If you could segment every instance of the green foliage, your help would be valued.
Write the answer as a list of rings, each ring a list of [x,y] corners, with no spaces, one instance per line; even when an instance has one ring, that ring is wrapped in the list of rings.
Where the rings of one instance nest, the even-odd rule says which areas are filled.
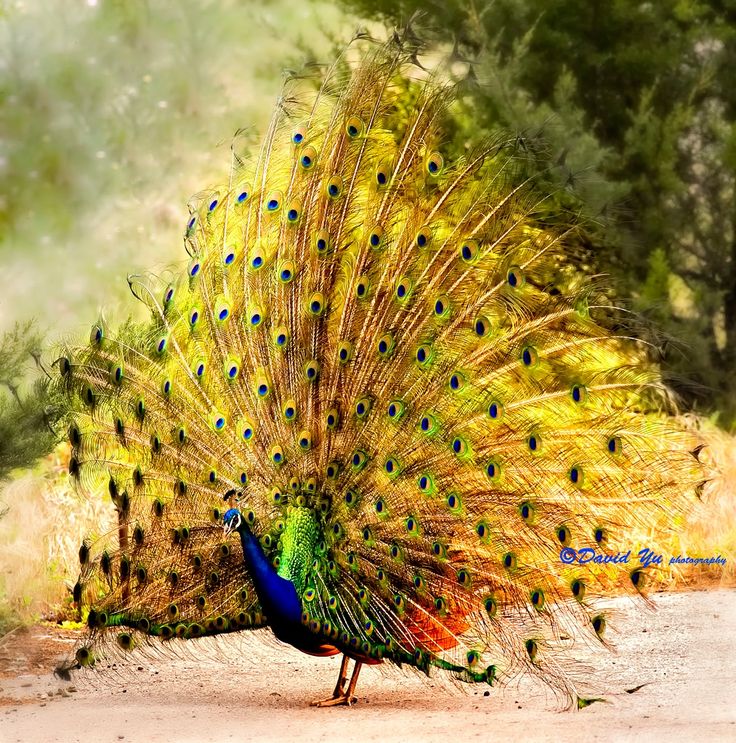
[[[418,23],[439,30],[441,42],[456,41],[459,54],[473,60],[472,75],[479,81],[461,118],[477,134],[500,127],[523,134],[536,157],[539,185],[554,188],[558,205],[576,206],[586,218],[598,269],[613,274],[621,299],[629,299],[678,342],[666,345],[666,365],[673,376],[696,383],[678,385],[689,404],[702,411],[720,410],[727,425],[736,425],[736,194],[734,184],[736,157],[736,3],[698,0],[667,0],[658,3],[620,0],[605,3],[586,0],[497,0],[488,4],[455,0],[428,3],[417,0],[345,0],[345,4],[366,14],[400,24],[422,10]]]
[[[0,340],[0,480],[13,469],[30,466],[40,457],[48,453],[56,442],[51,425],[55,417],[54,408],[46,378],[31,379],[40,365],[41,336],[34,328],[32,322],[23,324],[16,324],[14,330],[5,333]]]
[[[304,55],[294,45],[316,50],[320,61],[332,54],[325,43],[325,29],[334,30],[342,16],[326,2],[312,2],[297,8],[285,0],[271,2],[192,0],[165,4],[143,0],[30,0],[0,4],[0,213],[0,259],[6,271],[0,331],[8,329],[15,318],[36,316],[53,340],[70,331],[76,335],[91,324],[101,304],[111,316],[128,314],[131,303],[125,275],[157,270],[183,257],[182,234],[188,217],[187,198],[226,179],[230,162],[229,145],[237,129],[246,128],[242,139],[252,144],[265,128],[278,92],[284,67],[298,68]]]

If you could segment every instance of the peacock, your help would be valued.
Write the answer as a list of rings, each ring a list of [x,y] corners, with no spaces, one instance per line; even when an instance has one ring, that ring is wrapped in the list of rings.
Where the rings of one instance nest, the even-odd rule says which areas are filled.
[[[618,592],[642,597],[658,566],[566,560],[565,554],[615,555],[630,549],[632,532],[651,534],[682,521],[704,480],[697,439],[673,414],[675,404],[647,344],[607,296],[606,282],[582,265],[578,225],[560,209],[549,215],[549,197],[521,167],[508,140],[496,138],[457,149],[447,132],[458,86],[420,64],[412,39],[400,35],[381,43],[359,38],[327,70],[288,79],[259,148],[234,156],[227,184],[194,199],[183,238],[189,257],[172,278],[130,276],[131,291],[150,310],[150,320],[111,330],[103,320],[94,324],[88,343],[66,346],[58,358],[58,385],[68,402],[69,475],[86,493],[108,492],[117,520],[113,533],[80,546],[81,575],[72,592],[89,629],[76,651],[76,664],[88,667],[115,652],[267,627],[279,640],[313,656],[343,655],[335,691],[320,706],[351,705],[362,665],[395,664],[469,683],[496,684],[531,673],[573,704],[583,700],[575,658],[579,646],[609,644],[600,596]]]

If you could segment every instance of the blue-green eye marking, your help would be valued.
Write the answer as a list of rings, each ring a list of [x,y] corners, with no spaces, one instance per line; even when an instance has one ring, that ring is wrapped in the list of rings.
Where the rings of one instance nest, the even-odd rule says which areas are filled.
[[[488,596],[484,601],[484,608],[487,613],[492,617],[496,615],[498,605],[496,600],[493,596]]]
[[[342,188],[341,183],[337,181],[333,181],[328,184],[327,191],[328,195],[332,198],[337,198],[341,193]]]
[[[405,404],[400,400],[391,400],[388,406],[387,412],[389,417],[394,421],[398,421],[402,417],[405,410]]]
[[[476,317],[473,327],[475,334],[479,337],[485,337],[490,333],[491,327],[490,321],[485,317]]]
[[[458,583],[464,587],[468,587],[471,583],[471,575],[469,571],[465,568],[461,568],[456,574]]]
[[[411,284],[409,278],[401,278],[396,287],[395,293],[398,300],[401,301],[405,300],[408,296],[411,288]]]
[[[452,493],[446,498],[447,505],[451,511],[458,511],[461,506],[461,502],[459,498],[456,494]]]
[[[237,199],[238,203],[242,203],[248,199],[249,195],[248,191],[243,191],[238,195]]]
[[[497,480],[500,475],[501,469],[498,463],[494,461],[490,461],[486,466],[486,473],[489,479],[493,481]]]
[[[437,175],[443,167],[444,160],[441,154],[437,152],[433,152],[429,157],[426,163],[426,169],[430,175]]]
[[[501,419],[503,412],[503,407],[498,402],[494,401],[488,406],[488,414],[491,419],[496,420]]]
[[[467,444],[463,438],[458,436],[453,439],[451,445],[453,452],[457,455],[461,455],[465,453],[467,449]]]
[[[532,367],[537,363],[538,359],[538,354],[535,348],[531,346],[526,346],[522,351],[521,358],[522,362],[525,367]]]
[[[416,361],[419,365],[423,365],[428,364],[431,359],[432,350],[430,344],[424,344],[418,347],[415,354]]]
[[[582,467],[578,465],[574,465],[569,472],[569,477],[572,484],[581,487],[583,480],[583,471]]]
[[[367,463],[368,458],[365,452],[361,450],[356,450],[353,454],[351,458],[351,464],[354,470],[361,470]]]

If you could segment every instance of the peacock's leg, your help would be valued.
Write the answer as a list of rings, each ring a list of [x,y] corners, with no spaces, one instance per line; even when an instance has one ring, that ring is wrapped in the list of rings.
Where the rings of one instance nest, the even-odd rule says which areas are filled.
[[[357,702],[357,698],[353,695],[354,691],[362,664],[360,661],[356,661],[353,673],[347,690],[346,695],[348,701],[346,703],[349,705],[353,704]]]
[[[325,707],[329,706],[346,705],[350,706],[356,703],[357,699],[353,694],[362,662],[356,661],[352,676],[346,692],[344,686],[347,679],[347,671],[349,659],[347,655],[343,655],[339,676],[332,697],[324,700],[311,702],[311,706]]]

